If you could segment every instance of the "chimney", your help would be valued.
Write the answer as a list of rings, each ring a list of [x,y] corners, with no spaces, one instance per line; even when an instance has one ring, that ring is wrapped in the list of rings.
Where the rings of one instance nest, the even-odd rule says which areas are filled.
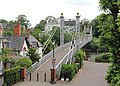
[[[0,36],[2,36],[3,30],[3,26],[0,22]]]
[[[26,29],[27,33],[27,39],[31,38],[30,37],[30,32],[31,30],[30,29]]]
[[[21,36],[21,28],[19,20],[16,26],[15,24],[14,31],[14,36]]]

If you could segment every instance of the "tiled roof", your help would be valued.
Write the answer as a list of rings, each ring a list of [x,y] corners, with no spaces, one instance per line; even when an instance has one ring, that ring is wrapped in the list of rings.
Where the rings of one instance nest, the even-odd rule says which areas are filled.
[[[9,44],[9,48],[13,49],[11,50],[21,51],[25,40],[25,37],[21,36],[7,36],[5,37],[9,42],[10,40]]]
[[[31,35],[30,36],[28,40],[28,41],[31,45],[35,45],[35,47],[42,47],[43,46],[36,38]]]

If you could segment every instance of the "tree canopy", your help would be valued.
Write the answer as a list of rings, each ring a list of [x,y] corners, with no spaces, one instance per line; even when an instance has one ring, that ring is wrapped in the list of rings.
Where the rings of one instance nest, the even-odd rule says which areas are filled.
[[[100,19],[101,23],[100,27],[101,26],[100,32],[101,32],[100,36],[100,40],[101,44],[108,46],[109,50],[112,54],[111,59],[111,64],[108,70],[106,77],[106,79],[111,86],[115,86],[116,83],[120,82],[120,80],[117,81],[117,80],[120,75],[120,19],[118,14],[120,9],[120,0],[100,0],[99,2],[101,10],[102,10],[108,14],[104,15],[101,16],[105,16]],[[119,86],[120,84],[118,85]]]

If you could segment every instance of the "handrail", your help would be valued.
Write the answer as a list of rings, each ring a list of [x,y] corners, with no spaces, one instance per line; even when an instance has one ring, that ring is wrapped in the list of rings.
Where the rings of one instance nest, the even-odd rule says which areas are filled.
[[[26,73],[27,77],[31,72],[35,71],[38,67],[42,66],[45,62],[49,60],[49,58],[51,58],[53,54],[53,51],[50,51],[49,53],[44,56],[40,59],[39,58],[39,62],[34,63],[32,66],[27,69]],[[54,50],[55,53],[60,51],[64,48],[69,46],[70,45],[70,41],[69,43],[67,43],[58,47]]]
[[[91,33],[87,39],[86,38],[81,41],[78,45],[77,47],[77,45],[70,50],[63,58],[57,65],[55,68],[56,70],[56,74],[58,74],[61,68],[61,65],[67,63],[67,62],[73,55],[77,50],[78,47],[79,49],[85,45],[87,43],[92,40],[92,36]],[[69,53],[71,56],[68,57]],[[69,57],[68,58],[68,59],[65,58]],[[63,60],[67,59],[66,60],[66,61]],[[71,53],[72,51],[72,54]]]

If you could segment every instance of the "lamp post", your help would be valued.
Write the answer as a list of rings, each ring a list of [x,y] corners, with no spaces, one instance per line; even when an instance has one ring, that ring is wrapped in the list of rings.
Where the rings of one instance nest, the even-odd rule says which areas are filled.
[[[52,62],[53,68],[54,70],[55,63],[54,52],[54,48],[55,42],[56,41],[52,42],[53,48],[53,55]]]
[[[53,47],[53,55],[52,62],[52,66],[53,68],[51,70],[51,83],[53,83],[54,85],[55,81],[55,68],[54,70],[55,65],[55,61],[56,59],[54,57],[54,49],[55,41],[52,43]]]

